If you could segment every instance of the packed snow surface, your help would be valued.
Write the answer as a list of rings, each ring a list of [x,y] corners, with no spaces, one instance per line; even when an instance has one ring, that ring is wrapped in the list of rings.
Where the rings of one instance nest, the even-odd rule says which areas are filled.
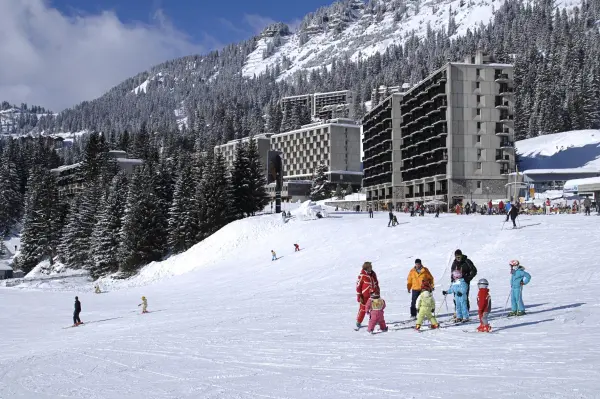
[[[598,253],[598,216],[562,215],[519,217],[522,230],[502,229],[504,217],[442,215],[438,218],[398,215],[399,227],[387,228],[387,213],[376,213],[373,220],[366,213],[332,212],[328,218],[306,221],[294,218],[285,223],[279,215],[267,215],[235,222],[185,253],[147,267],[138,278],[101,287],[109,292],[94,295],[86,285],[72,292],[8,288],[0,288],[1,313],[0,332],[0,398],[380,398],[598,398],[600,320]],[[405,324],[399,330],[373,335],[353,330],[357,307],[354,283],[364,260],[373,262],[387,305],[385,317],[389,325],[408,319],[410,297],[406,289],[406,277],[416,258],[420,258],[436,278],[435,298],[442,322],[450,319],[440,293],[449,284],[448,264],[456,247],[472,258],[479,271],[477,278],[488,278],[493,299],[492,334],[474,333],[476,322],[417,333]],[[503,318],[509,287],[509,260],[518,258],[533,278],[523,291],[528,314],[519,318]],[[74,295],[81,299],[83,326],[70,329]],[[151,313],[140,315],[141,296],[146,295]],[[475,304],[476,283],[471,284],[471,302]],[[271,262],[271,249],[275,250],[279,259]],[[302,251],[295,253],[293,244],[298,242]]]

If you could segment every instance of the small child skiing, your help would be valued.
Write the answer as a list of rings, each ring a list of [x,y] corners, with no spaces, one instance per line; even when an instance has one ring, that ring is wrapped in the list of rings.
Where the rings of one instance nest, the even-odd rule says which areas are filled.
[[[397,218],[395,214],[393,217],[393,221],[392,226],[395,226],[399,224],[397,220]]]
[[[418,312],[415,329],[420,330],[423,320],[426,319],[430,321],[431,325],[431,329],[436,329],[439,325],[433,313],[435,312],[435,301],[431,293],[431,286],[428,280],[424,280],[422,284],[422,290],[417,300],[417,308]]]
[[[477,298],[478,310],[478,314],[480,321],[480,325],[477,329],[478,332],[491,332],[491,327],[488,321],[488,317],[492,307],[491,297],[489,293],[488,282],[486,279],[480,279],[478,283],[478,287],[479,289]]]
[[[457,315],[456,322],[469,322],[469,314],[467,304],[467,294],[468,286],[465,281],[460,270],[453,270],[452,275],[453,281],[448,291],[442,291],[444,296],[450,293],[454,294],[455,298],[456,308],[456,313]]]
[[[277,256],[274,250],[271,250],[272,257],[272,261],[273,261],[277,260]]]
[[[147,313],[148,313],[147,308],[147,300],[145,296],[142,296],[142,303],[137,306],[142,306],[142,314]]]
[[[300,248],[298,244],[294,244],[295,252],[299,252],[300,250]]]
[[[511,311],[507,316],[520,316],[525,315],[525,309],[522,297],[522,292],[523,286],[529,283],[531,278],[530,274],[526,272],[524,267],[520,265],[519,260],[510,260],[511,272]]]
[[[97,294],[101,293],[101,291],[98,284],[97,286],[96,284],[95,289],[95,293]]]
[[[382,332],[388,331],[384,318],[384,310],[386,305],[384,300],[380,296],[377,292],[373,292],[370,296],[366,303],[365,308],[366,313],[369,315],[368,332],[372,334],[374,333],[374,329],[376,325],[379,325]]]

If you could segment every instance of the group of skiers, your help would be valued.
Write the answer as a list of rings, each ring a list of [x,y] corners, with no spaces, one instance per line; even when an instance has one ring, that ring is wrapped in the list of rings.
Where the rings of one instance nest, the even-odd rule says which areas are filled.
[[[77,295],[75,298],[73,318],[73,323],[74,323],[72,327],[76,327],[82,324],[84,324],[81,320],[79,316],[82,310],[81,306],[81,302],[79,300]],[[148,305],[146,297],[142,296],[141,298],[142,302],[138,306],[138,307],[142,306],[142,314],[149,313],[147,309]],[[100,293],[99,287],[97,284],[95,287],[95,293]]]
[[[375,326],[379,325],[382,332],[388,331],[384,316],[385,302],[381,297],[378,279],[371,262],[364,262],[356,284],[356,292],[359,308],[356,320],[356,330],[360,329],[366,314],[370,316],[367,331],[373,334]],[[432,329],[436,329],[439,325],[435,315],[435,301],[432,295],[434,288],[434,279],[431,273],[422,263],[421,259],[416,259],[414,267],[410,271],[407,278],[407,293],[412,293],[410,307],[411,320],[416,320],[415,330],[420,330],[424,320],[429,320]],[[469,299],[470,283],[478,273],[474,263],[458,248],[454,254],[454,260],[451,267],[451,283],[448,290],[441,291],[445,298],[448,294],[454,294],[455,313],[453,318],[455,322],[468,322],[470,318],[470,304]],[[522,287],[530,282],[531,276],[517,260],[513,260],[509,262],[511,269],[511,311],[508,316],[521,316],[525,314],[525,309],[522,297]],[[479,279],[478,284],[479,291],[477,297],[479,325],[477,332],[490,332],[489,317],[491,310],[491,297],[489,291],[489,282],[485,279]]]

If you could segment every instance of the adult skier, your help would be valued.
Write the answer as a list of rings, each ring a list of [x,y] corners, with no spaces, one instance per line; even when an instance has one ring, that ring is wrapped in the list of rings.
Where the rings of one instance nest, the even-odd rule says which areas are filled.
[[[469,294],[470,290],[470,283],[473,278],[477,275],[477,270],[475,266],[471,260],[465,255],[464,255],[460,249],[455,250],[455,259],[451,267],[451,272],[457,270],[461,272],[462,277],[467,285],[466,295],[467,309],[470,310]],[[455,279],[451,273],[451,282],[454,282]]]
[[[510,260],[511,272],[511,311],[508,316],[520,316],[525,315],[525,310],[522,295],[522,290],[523,286],[529,283],[531,278],[530,274],[526,272],[524,267],[520,265],[519,260]]]
[[[434,278],[430,272],[422,263],[420,259],[416,259],[414,267],[410,271],[407,278],[407,287],[408,293],[412,293],[410,312],[411,318],[415,319],[417,316],[417,308],[416,303],[418,298],[422,291],[423,282],[427,281],[432,290],[434,287]]]
[[[393,226],[394,215],[392,210],[390,210],[389,213],[389,218],[388,227]]]
[[[356,290],[357,300],[359,303],[359,310],[357,315],[356,324],[357,329],[361,327],[361,324],[364,319],[366,311],[365,306],[372,293],[380,294],[380,289],[376,273],[373,270],[371,262],[364,262],[362,269],[358,277],[356,285]]]
[[[74,324],[73,327],[75,327],[81,324],[83,324],[81,320],[80,319],[79,315],[81,311],[81,304],[77,296],[75,298],[74,309],[73,320]]]
[[[517,228],[516,221],[517,216],[518,218],[519,210],[519,206],[516,204],[510,206],[510,209],[507,214],[505,222],[507,222],[510,218],[513,224],[513,228]]]
[[[585,215],[591,215],[590,209],[591,207],[591,201],[589,198],[585,198],[584,202],[583,200],[583,204],[585,211]]]
[[[370,205],[369,210],[369,217],[372,218],[374,217],[372,205],[371,207]]]

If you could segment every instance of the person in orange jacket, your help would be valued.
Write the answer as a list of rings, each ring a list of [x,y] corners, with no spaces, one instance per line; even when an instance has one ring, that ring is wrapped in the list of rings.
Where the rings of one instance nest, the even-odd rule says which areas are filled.
[[[359,310],[357,315],[356,324],[357,329],[361,327],[361,324],[364,319],[366,311],[365,306],[372,293],[380,294],[380,289],[376,273],[373,270],[371,262],[364,262],[362,269],[358,277],[356,285],[356,290],[357,300],[359,303]]]
[[[427,280],[432,290],[434,289],[434,279],[432,275],[427,268],[423,266],[420,259],[415,259],[415,266],[411,270],[408,275],[407,282],[407,287],[408,293],[412,293],[411,303],[410,310],[411,317],[416,319],[417,315],[417,311],[416,302],[418,298],[421,293],[423,282]]]

